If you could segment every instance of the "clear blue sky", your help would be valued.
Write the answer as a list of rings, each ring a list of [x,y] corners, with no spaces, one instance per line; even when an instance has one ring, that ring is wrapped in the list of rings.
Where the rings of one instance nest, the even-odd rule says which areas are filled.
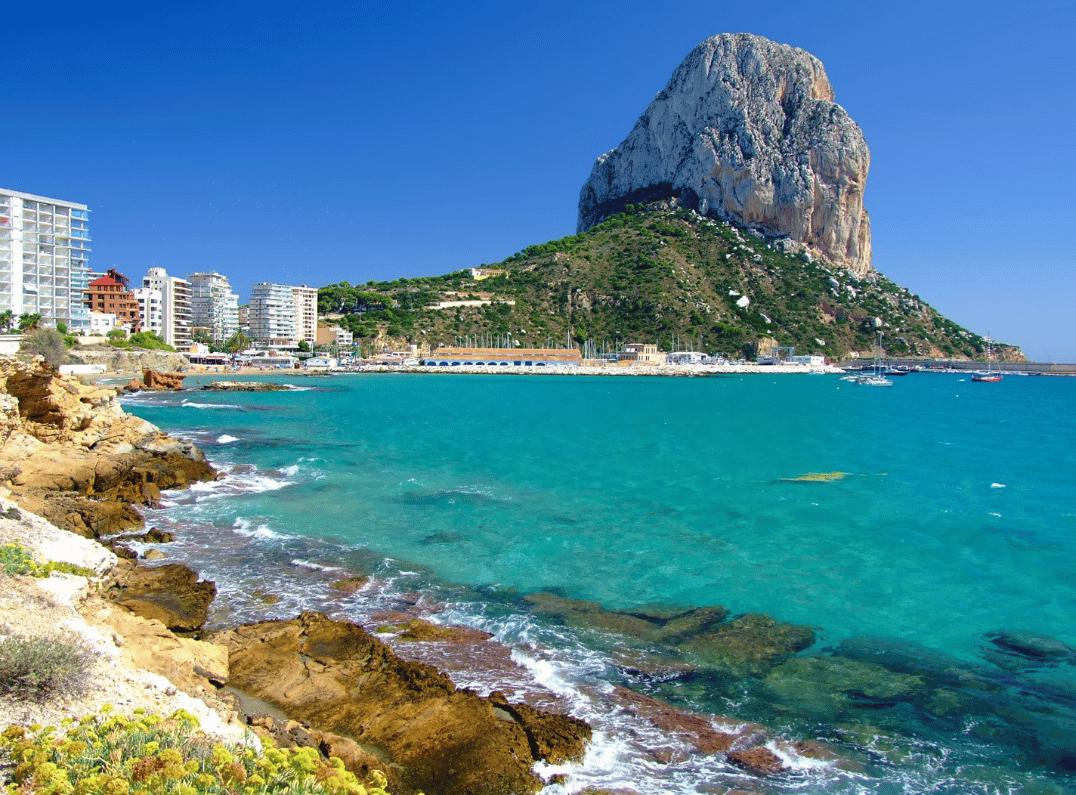
[[[1076,183],[1076,3],[677,2],[578,2],[547,3],[276,3],[9,3],[3,13],[4,109],[0,132],[0,186],[89,204],[94,269],[117,268],[136,281],[153,265],[177,275],[212,269],[227,275],[244,303],[256,281],[322,285],[435,274],[499,260],[528,245],[574,233],[579,191],[597,155],[618,145],[691,47],[717,32],[751,32],[806,49],[823,61],[840,102],[863,129],[873,157],[865,200],[872,217],[875,268],[974,331],[1019,345],[1035,360],[1076,361],[1076,216],[1072,191]]]

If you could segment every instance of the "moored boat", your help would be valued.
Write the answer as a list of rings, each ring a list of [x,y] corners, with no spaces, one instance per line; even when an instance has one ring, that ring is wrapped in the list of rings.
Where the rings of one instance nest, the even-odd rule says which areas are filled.
[[[881,347],[882,332],[878,331],[878,341],[875,350],[874,364],[869,374],[866,373],[857,377],[854,382],[858,385],[877,387],[889,387],[893,386],[893,381],[885,376],[885,371],[881,364]]]
[[[999,382],[1004,379],[993,357],[992,343],[989,337],[986,338],[987,348],[986,354],[987,358],[987,369],[973,374],[971,380],[974,382]]]

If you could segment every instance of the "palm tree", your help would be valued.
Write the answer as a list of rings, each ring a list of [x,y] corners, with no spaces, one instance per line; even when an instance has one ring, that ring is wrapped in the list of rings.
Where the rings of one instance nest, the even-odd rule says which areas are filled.
[[[38,329],[42,319],[40,314],[36,313],[23,313],[19,318],[18,326],[21,332],[32,331]]]
[[[0,330],[9,331],[14,321],[14,313],[9,309],[0,312]]]
[[[225,351],[231,353],[238,353],[249,348],[251,342],[250,338],[242,332],[236,332],[225,344]]]

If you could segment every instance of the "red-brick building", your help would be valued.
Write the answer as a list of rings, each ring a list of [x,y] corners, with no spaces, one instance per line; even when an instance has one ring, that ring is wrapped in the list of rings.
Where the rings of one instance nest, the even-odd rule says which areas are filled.
[[[93,312],[115,315],[118,321],[122,321],[132,333],[140,330],[140,316],[138,300],[128,288],[129,279],[111,268],[106,275],[89,283],[83,303]]]

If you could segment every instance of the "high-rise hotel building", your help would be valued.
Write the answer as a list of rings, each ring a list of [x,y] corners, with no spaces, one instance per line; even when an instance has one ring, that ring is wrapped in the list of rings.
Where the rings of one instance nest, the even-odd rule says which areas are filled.
[[[148,292],[141,294],[146,297],[154,292],[159,293],[161,302],[161,336],[163,341],[179,350],[185,351],[191,346],[192,314],[192,292],[190,282],[182,278],[169,276],[163,267],[151,267],[143,279],[142,288]],[[152,325],[146,318],[146,325],[152,329]],[[136,298],[142,300],[136,290]]]
[[[253,284],[248,314],[251,338],[260,343],[275,348],[294,348],[302,339],[314,345],[317,335],[317,289],[305,286],[291,286],[268,283]]]
[[[229,281],[225,276],[214,272],[202,272],[188,275],[187,279],[191,285],[192,293],[192,321],[193,327],[207,330],[214,343],[222,344],[239,331],[238,297],[231,289]]]
[[[53,327],[62,321],[73,332],[90,330],[90,311],[83,303],[89,280],[88,256],[90,249],[87,205],[80,204],[0,188],[0,311],[10,310],[16,318],[23,314],[39,314],[43,325]]]

